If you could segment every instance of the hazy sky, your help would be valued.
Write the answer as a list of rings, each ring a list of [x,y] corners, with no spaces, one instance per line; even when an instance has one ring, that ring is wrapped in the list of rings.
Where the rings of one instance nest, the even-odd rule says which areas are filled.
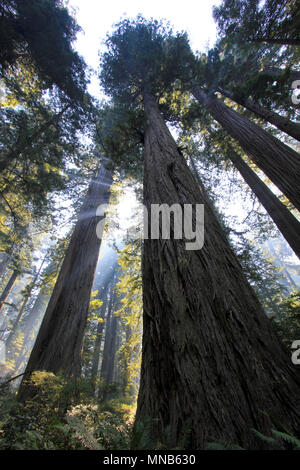
[[[212,17],[212,7],[220,2],[220,0],[187,0],[183,1],[169,0],[127,0],[126,2],[119,0],[112,0],[107,2],[103,2],[99,0],[69,0],[69,6],[75,8],[77,21],[82,28],[84,32],[78,35],[78,39],[75,46],[78,51],[85,59],[88,64],[94,68],[97,68],[99,60],[98,55],[98,50],[103,45],[107,32],[111,31],[113,24],[117,23],[121,18],[128,17],[133,18],[140,14],[147,18],[164,19],[168,21],[175,31],[186,31],[189,36],[191,45],[194,50],[205,50],[208,44],[213,45],[216,37],[216,29],[214,21]],[[93,85],[89,92],[97,94],[98,89],[97,81],[93,79]]]

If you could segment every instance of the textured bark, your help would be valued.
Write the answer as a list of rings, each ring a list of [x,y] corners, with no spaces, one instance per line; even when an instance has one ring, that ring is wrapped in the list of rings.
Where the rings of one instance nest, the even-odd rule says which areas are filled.
[[[218,87],[218,91],[224,96],[228,98],[247,109],[268,122],[272,124],[282,131],[299,141],[300,141],[300,124],[296,123],[285,118],[280,115],[261,106],[250,99],[244,99],[233,94],[228,91]]]
[[[10,292],[19,274],[20,273],[16,270],[14,270],[11,275],[0,297],[0,312],[3,307],[4,303],[5,303]]]
[[[108,202],[110,186],[112,182],[112,177],[110,172],[101,166],[97,178],[91,182],[85,201],[81,210],[63,263],[34,346],[25,372],[32,372],[38,370],[43,370],[55,373],[61,372],[65,375],[71,377],[78,377],[80,372],[81,354],[92,286],[101,242],[96,233],[97,224],[103,217],[96,216],[96,210],[99,205]],[[25,386],[23,381],[19,393],[19,400],[25,400],[32,392],[30,386]]]
[[[299,392],[300,380],[288,354],[279,341],[253,290],[247,281],[239,264],[229,245],[218,221],[177,147],[160,114],[154,99],[145,92],[144,103],[147,119],[145,135],[144,203],[150,212],[150,204],[205,204],[205,242],[202,250],[190,251],[185,250],[185,240],[162,240],[148,239],[144,240],[143,259],[144,324],[141,381],[135,423],[151,421],[151,437],[171,448],[178,446],[182,448],[203,449],[209,441],[219,440],[236,443],[246,448],[256,449],[266,446],[250,429],[254,428],[268,434],[273,426],[268,418],[260,410],[265,410],[294,433],[300,429]],[[132,446],[139,447],[138,432]]]
[[[246,118],[225,105],[222,101],[213,96],[206,93],[198,87],[195,87],[192,92],[196,99],[203,104],[206,109],[221,125],[228,133],[232,137],[236,140],[244,151],[292,203],[300,211],[300,155],[291,148],[280,141]]]
[[[251,169],[238,154],[231,150],[228,155],[234,165],[240,173],[246,182],[255,194],[260,202],[264,207],[296,255],[300,258],[300,223],[287,208],[261,180]]]

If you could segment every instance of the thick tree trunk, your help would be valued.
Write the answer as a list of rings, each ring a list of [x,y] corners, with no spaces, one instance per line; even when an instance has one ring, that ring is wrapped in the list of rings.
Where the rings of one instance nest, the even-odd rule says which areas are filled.
[[[234,165],[240,173],[245,181],[255,194],[260,202],[264,207],[296,255],[300,258],[300,223],[287,208],[262,181],[255,173],[232,148],[227,154]]]
[[[268,122],[272,124],[282,131],[299,141],[300,141],[300,124],[291,121],[285,118],[274,112],[269,110],[262,106],[261,106],[250,99],[244,99],[233,94],[228,91],[218,87],[218,91],[224,96],[228,98],[247,109]]]
[[[145,92],[144,103],[147,119],[145,134],[144,202],[150,214],[151,204],[205,204],[205,241],[202,250],[186,251],[185,240],[145,239],[143,257],[144,326],[141,379],[136,418],[136,423],[152,423],[150,436],[168,447],[203,449],[209,441],[224,441],[238,444],[245,448],[258,449],[267,445],[256,437],[251,427],[270,435],[273,425],[263,411],[268,413],[289,430],[296,432],[300,429],[299,389],[300,379],[290,357],[279,341],[253,290],[247,281],[241,267],[229,246],[221,227],[177,147],[160,114],[154,99]],[[133,447],[139,447],[139,433],[136,433]],[[150,216],[147,222],[151,228]]]
[[[99,205],[107,203],[109,199],[109,192],[112,181],[112,174],[101,165],[97,178],[92,181],[78,219],[63,263],[32,352],[26,370],[28,372],[43,370],[55,373],[62,372],[65,376],[78,377],[81,365],[81,354],[91,292],[101,241],[96,232],[97,223],[105,217],[96,215],[96,211]],[[25,386],[23,381],[19,393],[19,400],[25,400],[32,392],[32,387]]]
[[[228,107],[220,100],[213,96],[209,95],[198,87],[194,87],[193,94],[198,101],[203,104],[206,109],[214,118],[239,144],[244,151],[292,203],[300,211],[300,155],[291,148],[274,137],[255,124]]]
[[[20,273],[16,270],[14,270],[11,275],[0,297],[0,312],[3,307],[4,303],[5,303],[10,292],[19,274]]]

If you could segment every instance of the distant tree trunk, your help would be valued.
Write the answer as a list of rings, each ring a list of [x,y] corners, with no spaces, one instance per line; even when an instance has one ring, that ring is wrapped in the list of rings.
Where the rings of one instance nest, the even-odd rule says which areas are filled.
[[[46,256],[45,256],[38,270],[38,271],[34,277],[33,281],[30,283],[30,287],[27,293],[24,297],[24,299],[21,306],[16,319],[13,325],[13,327],[9,335],[6,343],[8,347],[9,347],[15,333],[18,327],[26,306],[33,290],[36,284],[40,274],[42,268],[46,259]]]
[[[269,248],[269,250],[277,263],[276,262],[277,265],[282,267],[283,269],[283,271],[289,282],[293,288],[297,288],[297,286],[295,282],[289,272],[285,265],[284,261],[283,263],[282,261],[277,254],[270,239],[268,239],[267,244]]]
[[[271,44],[286,45],[290,45],[299,46],[300,44],[300,39],[294,39],[278,38],[276,39],[268,37],[257,37],[257,38],[249,40],[249,42],[262,43],[260,42]]]
[[[262,181],[255,173],[233,149],[231,149],[227,154],[233,164],[240,173],[245,181],[249,186],[268,213],[296,255],[300,258],[300,224],[298,221],[288,209]]]
[[[107,286],[103,294],[103,303],[101,306],[100,317],[98,317],[104,321],[98,323],[96,333],[96,338],[93,351],[92,363],[91,372],[91,378],[94,391],[95,393],[96,380],[98,373],[100,356],[101,346],[102,343],[104,326],[106,311],[108,296],[108,290]]]
[[[121,345],[121,328],[120,321],[119,317],[116,317],[117,322],[116,323],[116,338],[113,352],[114,362],[113,373],[112,382],[119,383],[120,379],[120,373],[118,357],[117,355],[120,349]]]
[[[15,270],[14,270],[11,275],[0,297],[0,312],[3,307],[4,303],[5,303],[10,292],[19,274],[19,271]]]
[[[3,253],[3,258],[1,262],[0,263],[0,277],[2,277],[6,270],[8,266],[8,264],[10,260],[10,255],[6,253]]]
[[[270,434],[273,426],[270,420],[262,411],[266,412],[288,429],[295,432],[300,430],[299,384],[300,379],[287,351],[282,346],[233,252],[216,217],[189,169],[184,158],[179,152],[152,96],[144,92],[144,103],[146,118],[144,161],[144,203],[150,215],[151,204],[205,204],[205,241],[202,250],[186,251],[186,239],[144,239],[143,260],[143,271],[144,321],[141,378],[136,417],[135,430],[138,423],[151,424],[150,434],[154,441],[172,448],[204,449],[209,441],[224,441],[238,444],[244,448],[257,449],[268,446],[254,435],[250,428],[254,428],[265,434]],[[133,447],[139,447],[139,433],[135,432]],[[148,224],[151,229],[151,219],[149,215]]]
[[[228,133],[232,137],[236,140],[244,151],[292,203],[300,211],[300,155],[291,148],[274,137],[255,124],[225,105],[222,101],[213,96],[209,95],[198,87],[194,87],[193,94],[196,98],[214,118]]]
[[[249,99],[244,99],[228,91],[218,87],[218,90],[222,95],[226,97],[249,110],[266,121],[272,124],[285,133],[289,135],[299,141],[300,141],[300,124],[291,121],[272,111],[271,111]]]
[[[49,299],[49,295],[42,286],[40,290],[27,318],[22,320],[22,328],[24,321],[24,326],[23,330],[24,336],[23,342],[22,349],[16,360],[15,372],[22,372],[19,369],[22,363],[24,362],[24,370],[28,359],[28,357],[36,338],[37,333],[39,329],[46,306]],[[11,343],[9,346],[7,345],[8,354],[12,353]]]
[[[96,232],[97,225],[105,216],[96,216],[96,210],[100,204],[108,203],[112,178],[111,172],[106,170],[102,164],[96,178],[92,180],[84,203],[82,207],[63,263],[51,297],[39,332],[26,369],[27,373],[39,370],[49,371],[55,373],[61,372],[66,376],[77,378],[80,373],[81,365],[81,354],[91,292],[101,241]],[[24,400],[34,393],[33,388],[23,380],[19,393],[19,399]]]
[[[108,366],[106,370],[106,383],[108,383],[109,384],[113,382],[115,363],[117,347],[117,336],[118,322],[118,318],[117,316],[113,314],[110,324],[110,330],[111,328],[110,337],[109,349],[108,358]]]
[[[263,74],[265,73],[271,75],[272,75],[275,77],[280,77],[288,70],[278,68],[276,67],[267,67],[269,66],[265,67],[264,68],[261,73]],[[289,70],[289,78],[291,81],[298,80],[300,79],[300,71],[294,70]]]
[[[115,323],[114,319],[116,318],[113,314],[114,310],[114,306],[116,297],[115,287],[115,283],[113,280],[111,288],[109,304],[106,322],[105,337],[103,356],[101,367],[101,371],[100,376],[102,380],[104,380],[105,384],[109,384],[111,382],[110,378],[112,374],[111,373],[110,369],[112,361],[111,355],[112,351],[112,345],[114,341],[114,337]]]

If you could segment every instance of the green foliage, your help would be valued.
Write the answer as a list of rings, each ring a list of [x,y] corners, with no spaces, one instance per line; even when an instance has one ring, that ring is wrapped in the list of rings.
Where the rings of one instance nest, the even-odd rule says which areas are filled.
[[[280,304],[280,311],[272,318],[273,324],[274,324],[283,343],[289,348],[294,341],[300,338],[300,290],[293,290],[290,295],[282,300]]]
[[[264,435],[253,428],[252,430],[258,438],[267,443],[270,447],[274,449],[280,449],[284,448],[288,450],[300,450],[300,440],[294,436],[286,432],[279,431],[275,429],[272,429],[272,433],[274,437]]]
[[[141,321],[142,315],[142,289],[140,240],[137,240],[131,244],[129,244],[122,250],[120,250],[118,261],[120,268],[120,273],[118,282],[116,286],[118,294],[121,296],[121,308],[114,313],[123,321],[125,338],[123,343],[118,352],[121,378],[123,386],[123,392],[126,400],[130,402],[134,401],[137,395],[140,370],[142,331],[142,325]]]
[[[300,25],[299,6],[297,0],[293,0],[288,2],[284,0],[267,0],[262,3],[258,0],[223,0],[220,6],[214,8],[214,16],[218,24],[220,31],[229,38],[233,37],[237,38],[241,41],[277,41],[282,44],[296,43],[300,43],[299,29]]]
[[[69,383],[63,378],[47,372],[35,372],[33,381],[40,391],[34,399],[23,404],[16,401],[16,396],[8,387],[0,388],[0,449],[19,450],[99,450],[128,449],[129,447],[134,410],[118,401],[112,402],[104,409],[94,403],[91,397],[89,385],[85,380],[75,384]],[[76,395],[78,404],[73,402]]]
[[[1,37],[0,72],[5,76],[10,67],[18,69],[19,65],[34,69],[43,83],[44,88],[55,85],[75,101],[82,101],[86,86],[85,65],[82,58],[74,51],[72,44],[80,29],[73,18],[60,0],[1,0]]]

